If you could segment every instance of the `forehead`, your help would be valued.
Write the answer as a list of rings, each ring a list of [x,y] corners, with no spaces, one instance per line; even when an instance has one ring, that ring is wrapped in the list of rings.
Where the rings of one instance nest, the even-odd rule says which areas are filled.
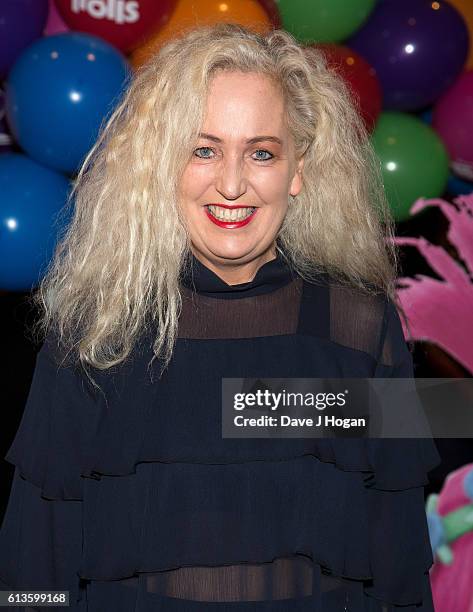
[[[284,116],[284,100],[280,90],[267,76],[254,73],[230,72],[218,72],[210,82],[206,104],[206,110],[204,118],[203,131],[217,133],[230,136],[240,134],[251,136],[256,131],[281,137],[285,133]]]

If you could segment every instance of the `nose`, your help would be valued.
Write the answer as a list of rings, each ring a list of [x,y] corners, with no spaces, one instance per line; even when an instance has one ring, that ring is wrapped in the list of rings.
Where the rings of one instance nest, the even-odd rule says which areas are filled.
[[[236,155],[231,157],[227,157],[220,165],[215,180],[215,185],[216,189],[222,196],[228,200],[233,200],[237,199],[247,191],[247,180],[245,174],[244,162]]]

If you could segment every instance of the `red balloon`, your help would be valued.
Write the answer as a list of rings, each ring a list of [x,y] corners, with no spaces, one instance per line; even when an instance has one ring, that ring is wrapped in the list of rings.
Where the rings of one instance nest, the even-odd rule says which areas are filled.
[[[276,0],[258,0],[268,15],[271,21],[275,28],[281,28],[282,24],[281,18],[278,6]]]
[[[331,43],[321,43],[313,45],[322,50],[327,58],[329,67],[337,72],[349,85],[362,117],[368,130],[372,132],[375,126],[377,118],[381,111],[382,107],[382,89],[374,68],[363,58],[348,47]]]
[[[151,32],[157,30],[168,22],[177,1],[175,0],[55,0],[56,7],[64,21],[71,30],[76,30],[92,34],[101,37],[123,52],[129,52],[141,43],[144,38]]]

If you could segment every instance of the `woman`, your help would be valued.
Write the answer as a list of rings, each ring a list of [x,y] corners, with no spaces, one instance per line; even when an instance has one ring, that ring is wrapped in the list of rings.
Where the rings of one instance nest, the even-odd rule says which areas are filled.
[[[44,311],[40,328],[46,332],[22,423],[6,459],[16,466],[11,497],[0,536],[0,576],[6,588],[69,590],[71,609],[120,612],[236,610],[395,611],[433,610],[428,573],[432,560],[422,496],[427,473],[440,459],[430,440],[313,439],[233,438],[222,436],[222,378],[412,377],[412,361],[393,300],[397,257],[389,240],[392,230],[375,156],[343,80],[328,70],[320,50],[301,48],[290,34],[277,30],[263,37],[232,24],[199,28],[168,44],[138,73],[86,159],[74,185],[75,215],[35,298]]]

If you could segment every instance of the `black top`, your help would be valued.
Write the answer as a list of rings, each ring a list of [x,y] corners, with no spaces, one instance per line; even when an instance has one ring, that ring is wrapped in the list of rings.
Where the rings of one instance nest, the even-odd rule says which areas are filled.
[[[160,380],[156,361],[150,366],[153,338],[145,336],[129,359],[117,368],[92,373],[104,394],[94,391],[79,367],[59,367],[58,348],[50,336],[40,351],[23,419],[6,459],[16,466],[10,500],[0,534],[0,587],[21,590],[70,590],[70,610],[129,612],[273,611],[374,612],[433,612],[428,571],[433,562],[425,514],[423,488],[428,481],[427,473],[441,461],[434,444],[429,439],[305,438],[227,438],[222,436],[221,378],[264,378],[341,377],[413,377],[412,361],[394,304],[382,296],[369,296],[333,284],[325,274],[310,284],[300,279],[279,256],[261,266],[252,282],[230,286],[194,257],[192,274],[183,275],[178,338],[171,363]]]
[[[223,299],[232,299],[245,298],[271,292],[285,285],[295,278],[295,274],[286,263],[278,251],[276,257],[260,266],[253,280],[249,282],[231,285],[227,283],[214,272],[203,264],[197,257],[191,255],[190,273],[187,269],[181,281],[184,286],[197,292],[201,295]]]

